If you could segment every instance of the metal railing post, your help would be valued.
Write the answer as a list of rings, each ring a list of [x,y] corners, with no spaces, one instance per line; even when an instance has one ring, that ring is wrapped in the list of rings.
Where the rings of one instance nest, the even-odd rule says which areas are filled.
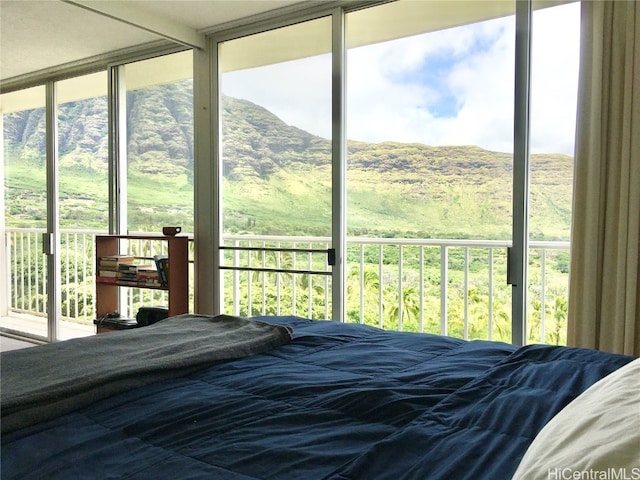
[[[440,276],[441,280],[440,291],[441,308],[440,317],[440,335],[448,335],[448,327],[447,323],[448,313],[447,309],[448,301],[448,246],[441,246]]]

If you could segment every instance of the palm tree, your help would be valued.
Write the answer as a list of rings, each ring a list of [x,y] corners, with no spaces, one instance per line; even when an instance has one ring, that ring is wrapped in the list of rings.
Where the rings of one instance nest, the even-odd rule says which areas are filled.
[[[380,282],[378,272],[372,268],[365,267],[362,272],[358,265],[352,265],[347,276],[347,282],[346,295],[348,316],[357,322],[365,323],[379,326],[380,322],[378,318],[377,310]]]
[[[418,331],[418,318],[420,311],[419,293],[417,288],[413,287],[407,287],[402,289],[402,301],[400,307],[399,296],[396,289],[387,289],[384,296],[385,306],[385,328],[390,328],[386,325],[397,319],[397,326],[391,329]],[[388,297],[391,297],[391,302],[387,303]]]
[[[293,269],[293,256],[291,253],[274,251],[266,251],[262,252],[256,251],[250,251],[248,257],[249,261],[248,265],[254,268],[277,269],[289,270]],[[293,277],[291,273],[275,272],[270,271],[264,272],[256,271],[251,273],[251,279],[252,283],[262,284],[263,280],[267,283],[275,285],[279,282],[290,284]]]
[[[552,343],[556,345],[562,345],[566,344],[566,327],[568,308],[568,302],[566,297],[562,295],[558,295],[555,299],[553,316],[554,320],[554,326],[551,336]]]

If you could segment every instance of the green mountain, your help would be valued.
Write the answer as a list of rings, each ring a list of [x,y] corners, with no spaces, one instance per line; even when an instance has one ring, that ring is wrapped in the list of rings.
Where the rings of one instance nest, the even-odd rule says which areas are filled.
[[[511,238],[512,187],[512,154],[488,151],[475,146],[432,146],[394,142],[372,143],[348,141],[347,202],[349,233],[362,235],[446,238]],[[225,98],[223,111],[225,214],[225,225],[233,231],[251,231],[256,233],[329,235],[331,203],[331,146],[329,141],[288,125],[267,110],[245,100]],[[537,154],[531,158],[531,235],[539,239],[569,239],[573,158],[558,154]]]
[[[349,141],[348,146],[347,177],[348,226],[350,234],[391,237],[476,238],[509,238],[511,233],[511,209],[512,155],[488,151],[475,146],[432,146],[394,142],[370,143]],[[225,231],[278,234],[330,235],[331,222],[331,142],[287,124],[267,110],[246,100],[223,98],[223,161],[224,219]],[[131,229],[147,229],[170,223],[182,224],[185,230],[193,229],[193,166],[192,83],[185,82],[130,92],[127,97],[127,132]],[[60,189],[64,192],[61,225],[88,227],[104,224],[106,195],[107,149],[106,97],[70,103],[59,107],[59,142],[61,179],[68,179]],[[43,214],[44,112],[40,109],[6,115],[4,121],[6,176],[7,225],[26,226]],[[531,182],[531,228],[533,236],[540,239],[567,239],[570,225],[572,158],[564,154],[532,155]]]

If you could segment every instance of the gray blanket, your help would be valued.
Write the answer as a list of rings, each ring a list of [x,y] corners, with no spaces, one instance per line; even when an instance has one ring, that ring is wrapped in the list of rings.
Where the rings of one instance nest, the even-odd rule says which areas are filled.
[[[0,394],[1,428],[3,434],[64,414],[111,395],[153,382],[183,375],[217,362],[249,356],[265,352],[291,340],[291,330],[287,327],[236,317],[222,315],[215,317],[188,314],[174,317],[144,328],[115,332],[3,353],[0,358],[1,390]]]

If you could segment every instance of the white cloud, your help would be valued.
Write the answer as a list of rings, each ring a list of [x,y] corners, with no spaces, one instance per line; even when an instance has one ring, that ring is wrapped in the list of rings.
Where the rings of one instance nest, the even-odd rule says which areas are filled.
[[[532,77],[531,148],[533,152],[558,152],[573,155],[574,146],[579,58],[580,12],[580,1],[570,4],[536,11],[533,18]]]
[[[233,97],[245,99],[262,106],[281,118],[284,122],[325,138],[331,138],[331,55],[323,55],[299,60],[223,74],[222,93]]]
[[[371,141],[392,140],[418,142],[432,145],[473,144],[496,150],[510,150],[512,141],[513,67],[513,19],[503,19],[482,24],[457,28],[388,43],[383,46],[365,47],[352,52],[349,57],[349,137]],[[448,96],[453,111],[448,115],[441,115],[437,104]],[[440,71],[437,76],[427,72],[431,61]],[[410,73],[403,75],[397,73],[404,70]],[[423,79],[425,75],[430,79],[426,83]],[[406,60],[413,59],[413,65]],[[381,62],[380,57],[387,59]]]
[[[471,144],[498,151],[511,152],[513,140],[514,17],[507,17],[486,22],[354,49],[348,51],[347,122],[347,138],[375,142],[384,141],[417,142],[433,145]],[[543,9],[534,13],[532,97],[532,152],[559,152],[572,154],[575,128],[575,99],[579,44],[579,2],[565,6]],[[225,74],[222,90],[229,95],[247,99],[265,107],[288,123],[326,138],[331,135],[331,60],[329,55]]]

